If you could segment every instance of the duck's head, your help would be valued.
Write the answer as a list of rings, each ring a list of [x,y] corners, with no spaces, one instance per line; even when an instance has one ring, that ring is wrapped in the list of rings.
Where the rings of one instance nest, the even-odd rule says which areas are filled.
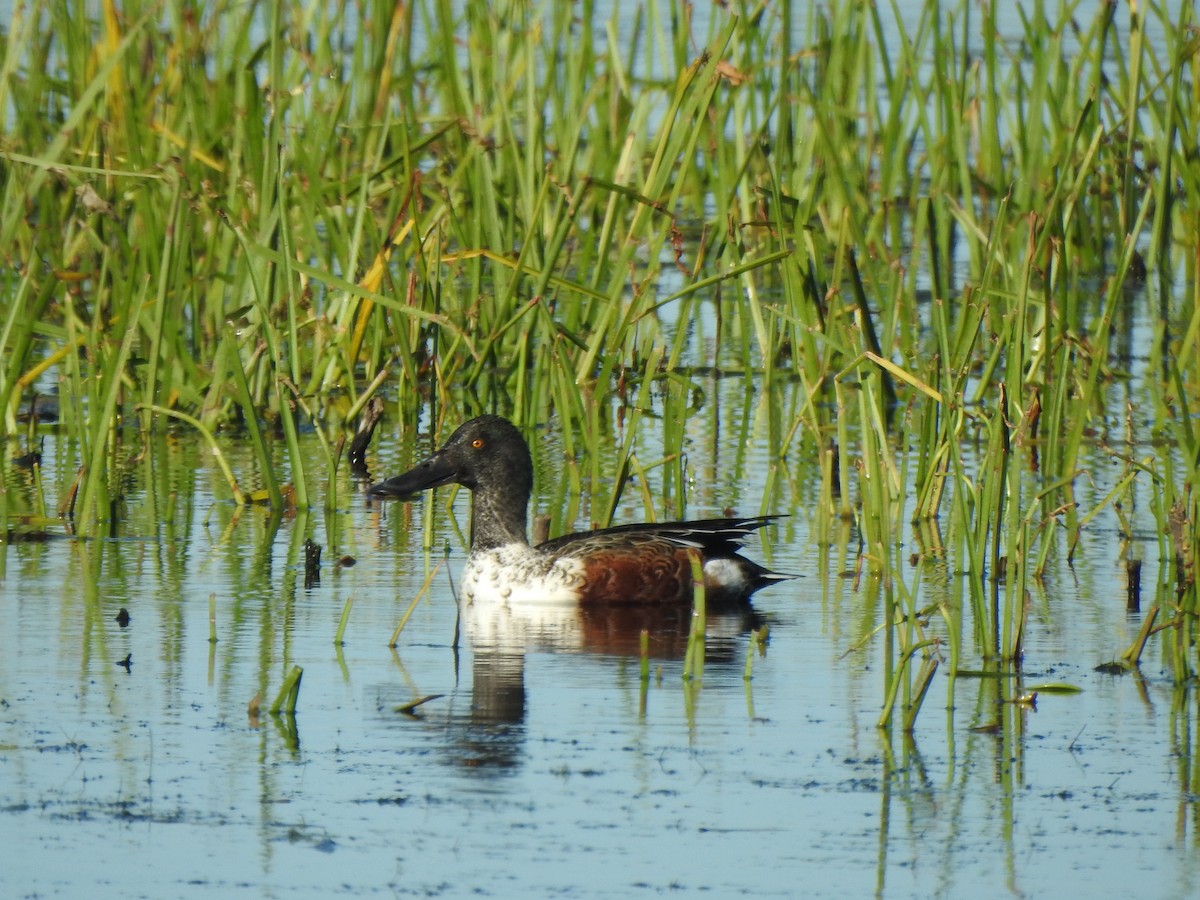
[[[497,415],[483,415],[472,419],[460,426],[436,453],[409,471],[375,485],[369,489],[369,496],[381,498],[408,498],[419,492],[454,483],[460,484],[479,494],[499,494],[518,499],[523,517],[532,487],[532,462],[528,445],[521,433],[511,422]]]

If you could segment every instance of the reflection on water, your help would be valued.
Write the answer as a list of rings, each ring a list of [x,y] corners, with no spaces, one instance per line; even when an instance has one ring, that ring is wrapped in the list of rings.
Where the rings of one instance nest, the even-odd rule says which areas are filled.
[[[852,524],[815,527],[816,466],[799,455],[775,472],[781,501],[794,515],[771,526],[755,556],[804,577],[758,594],[755,613],[709,618],[701,678],[682,677],[691,619],[689,610],[469,609],[459,620],[449,581],[462,567],[465,495],[447,510],[447,494],[380,511],[343,484],[335,512],[281,518],[215,501],[221,478],[195,446],[167,437],[131,471],[119,539],[4,544],[0,552],[0,886],[5,895],[126,894],[130,896],[396,894],[792,896],[918,894],[1093,892],[1189,896],[1200,890],[1197,692],[1164,676],[1171,635],[1152,640],[1138,678],[1093,671],[1129,644],[1143,620],[1125,612],[1124,580],[1110,547],[1118,526],[1103,514],[1081,538],[1073,565],[1052,560],[1046,581],[1031,588],[1024,667],[949,680],[941,666],[913,735],[876,730],[881,704],[880,585],[862,573]],[[732,419],[693,434],[688,464],[700,473],[692,513],[703,514],[760,494],[774,457],[762,433],[737,430],[743,407],[726,400],[711,406]],[[961,604],[965,588],[954,554],[929,528],[900,537],[925,551],[899,578],[920,580],[928,604]],[[253,697],[268,705],[293,664],[305,669],[295,718],[248,714]],[[42,452],[45,484],[70,484],[75,454],[49,434]],[[543,449],[536,502],[540,512],[561,506],[565,476]],[[305,539],[321,544],[325,561],[353,555],[353,567],[323,566],[320,582],[304,586]],[[1036,707],[1010,702],[1040,682],[1076,684],[1082,694],[1040,694]],[[34,496],[27,470],[5,469],[10,504]],[[1079,498],[1091,507],[1106,490],[1101,456]],[[1127,509],[1132,533],[1152,535],[1149,512]],[[355,599],[342,647],[332,643],[347,596]],[[751,649],[761,615],[771,626],[767,654]],[[421,595],[394,651],[387,646],[398,621]],[[1162,589],[1147,563],[1144,607]],[[423,551],[425,515],[432,519],[434,554]],[[642,518],[633,505],[617,510],[620,522]],[[641,632],[649,635],[644,678]],[[743,432],[735,462],[727,448]]]
[[[639,708],[644,716],[651,679],[651,664],[683,660],[693,628],[693,611],[688,607],[588,609],[562,605],[515,607],[505,603],[475,603],[462,606],[459,620],[470,649],[469,707],[464,713],[452,709],[444,715],[423,711],[413,716],[424,725],[446,729],[446,757],[459,766],[485,772],[506,770],[519,766],[524,755],[526,704],[526,658],[529,653],[589,654],[606,663],[619,659],[639,661]],[[703,645],[705,664],[718,669],[735,665],[743,638],[765,619],[747,607],[708,614]],[[382,690],[376,705],[381,710],[400,708],[406,700],[389,687]]]

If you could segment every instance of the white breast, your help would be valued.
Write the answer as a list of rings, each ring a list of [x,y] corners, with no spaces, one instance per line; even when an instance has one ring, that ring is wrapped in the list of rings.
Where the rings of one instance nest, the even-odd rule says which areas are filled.
[[[583,584],[584,576],[582,565],[578,560],[549,558],[524,545],[511,544],[470,555],[463,573],[462,598],[465,603],[480,601],[508,603],[514,605],[555,605],[574,604],[578,602],[578,588]]]
[[[558,650],[575,650],[583,645],[582,627],[577,594],[572,586],[582,583],[582,568],[577,561],[549,559],[525,546],[515,544],[471,555],[462,573],[461,603],[463,629],[475,651],[521,653],[540,647],[551,647]]]

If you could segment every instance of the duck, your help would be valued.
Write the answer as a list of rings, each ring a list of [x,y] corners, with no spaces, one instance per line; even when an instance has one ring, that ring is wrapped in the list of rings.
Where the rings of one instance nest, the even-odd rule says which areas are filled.
[[[508,604],[573,604],[585,607],[658,606],[691,604],[695,595],[691,554],[699,554],[703,572],[706,605],[722,609],[747,604],[757,590],[795,576],[773,572],[739,553],[746,538],[778,516],[728,517],[675,522],[630,524],[568,534],[531,546],[527,536],[527,515],[534,480],[530,447],[520,430],[503,416],[484,414],[464,422],[434,454],[410,470],[368,488],[370,499],[412,499],[421,492],[452,484],[462,485],[472,493],[470,549],[460,582],[460,600],[466,603],[493,601]]]

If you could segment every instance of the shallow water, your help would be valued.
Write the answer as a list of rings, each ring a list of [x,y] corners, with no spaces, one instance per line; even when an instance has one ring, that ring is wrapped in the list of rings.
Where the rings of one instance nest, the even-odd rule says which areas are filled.
[[[756,655],[744,621],[711,621],[706,664],[698,683],[682,679],[686,620],[654,622],[650,679],[640,679],[636,622],[545,617],[481,635],[467,626],[457,651],[451,578],[462,569],[462,538],[445,520],[447,491],[413,505],[369,506],[347,479],[336,511],[275,519],[259,508],[235,512],[190,434],[163,440],[132,471],[118,538],[0,544],[0,895],[7,897],[370,896],[855,896],[1072,895],[1178,897],[1200,894],[1197,691],[1172,685],[1163,658],[1167,639],[1152,641],[1138,677],[1094,672],[1129,646],[1143,619],[1126,613],[1120,526],[1104,514],[1086,530],[1074,567],[1054,558],[1045,584],[1035,585],[1020,678],[957,678],[951,698],[947,664],[940,668],[911,738],[877,729],[882,690],[879,586],[856,572],[857,535],[817,525],[813,459],[791,459],[776,491],[763,490],[772,457],[756,408],[730,384],[712,386],[725,419],[698,419],[687,463],[696,478],[688,515],[755,511],[764,493],[791,515],[749,553],[803,578],[760,593],[755,607],[771,625],[766,654]],[[268,706],[292,664],[305,669],[295,718],[248,714],[254,696]],[[539,512],[558,512],[562,491],[553,426],[539,458]],[[44,479],[51,501],[70,483],[77,457],[48,430]],[[1151,517],[1129,510],[1146,565],[1146,608],[1161,576]],[[1084,509],[1096,505],[1120,473],[1098,452],[1079,488]],[[415,449],[391,434],[375,442],[378,475],[403,468]],[[953,555],[926,575],[922,590],[952,598],[963,590]],[[1040,694],[1035,708],[998,701],[1045,681],[1076,685],[1080,694]],[[303,540],[312,536],[325,550],[321,584],[303,587]],[[13,505],[37,495],[29,473],[12,469],[9,443],[3,469]],[[443,542],[451,550],[392,651],[388,638],[442,556]],[[1139,372],[1114,387],[1110,409],[1137,408]],[[427,511],[435,516],[438,553],[425,554],[419,537]],[[1142,318],[1126,331],[1133,346],[1147,346],[1155,324]],[[343,647],[332,642],[347,597],[354,599]],[[631,495],[616,520],[636,521],[645,515]],[[216,643],[209,643],[209,597],[214,595]],[[410,716],[397,708],[433,695]],[[233,449],[237,472],[254,471]],[[466,497],[453,508],[465,528]]]
[[[1122,893],[1173,898],[1200,891],[1195,750],[1196,694],[1166,678],[1161,644],[1152,641],[1139,678],[1092,671],[1127,647],[1142,620],[1126,614],[1115,523],[1101,519],[1086,533],[1073,569],[1057,562],[1033,596],[1020,683],[998,678],[957,678],[951,709],[946,664],[939,670],[911,740],[875,728],[882,702],[881,641],[865,639],[880,618],[877,584],[854,576],[857,537],[817,533],[808,463],[799,459],[777,507],[794,509],[750,554],[804,577],[758,594],[756,608],[770,625],[769,645],[744,678],[751,641],[745,620],[713,619],[702,677],[692,684],[681,678],[688,617],[652,622],[650,678],[640,678],[636,620],[540,614],[520,622],[464,622],[458,651],[450,579],[462,568],[463,544],[447,518],[446,490],[415,504],[369,505],[348,481],[336,513],[278,519],[212,499],[220,478],[186,441],[169,441],[133,472],[120,539],[0,544],[0,892],[5,896],[369,896],[790,896]],[[760,497],[770,455],[753,426],[733,477],[695,488],[694,516],[716,513],[735,494]],[[296,717],[250,716],[246,707],[257,693],[268,706],[293,663],[304,669]],[[709,426],[694,435],[688,464],[701,473],[731,466]],[[539,455],[538,510],[547,511],[558,481],[552,428]],[[1034,709],[996,700],[1039,682],[1070,682],[1081,694],[1041,694]],[[326,548],[320,584],[303,587],[303,539],[310,535]],[[46,446],[47,483],[69,483],[70,455],[50,434]],[[952,595],[961,577],[950,560],[925,574],[924,591]],[[442,557],[443,542],[452,550],[391,651],[389,636]],[[377,442],[388,471],[418,451],[386,434]],[[332,642],[347,596],[354,599],[343,648]],[[425,514],[435,514],[435,554],[420,549]],[[1108,490],[1099,458],[1094,468],[1093,503]],[[8,469],[9,491],[28,491],[27,474]],[[1151,544],[1146,544],[1146,582],[1158,578]],[[216,644],[209,642],[209,596],[214,595]],[[452,514],[465,524],[466,496],[457,497]],[[619,521],[640,518],[637,504],[620,508]],[[397,708],[433,694],[409,716]],[[714,398],[738,388],[713,384]]]

